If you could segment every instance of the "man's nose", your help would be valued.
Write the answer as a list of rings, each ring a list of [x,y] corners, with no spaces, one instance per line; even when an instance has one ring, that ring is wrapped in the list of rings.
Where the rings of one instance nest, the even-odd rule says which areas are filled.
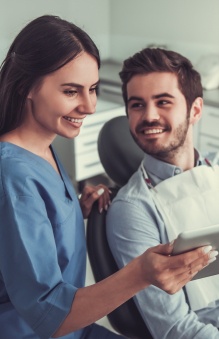
[[[145,110],[145,119],[148,121],[152,121],[159,120],[160,117],[159,112],[157,107],[153,105],[147,105],[147,106]]]

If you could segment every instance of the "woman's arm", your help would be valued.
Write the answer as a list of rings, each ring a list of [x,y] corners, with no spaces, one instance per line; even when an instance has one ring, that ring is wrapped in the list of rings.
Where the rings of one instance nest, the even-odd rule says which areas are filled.
[[[190,252],[176,256],[170,256],[172,249],[172,244],[167,244],[157,246],[149,249],[141,255],[132,261],[122,269],[116,273],[100,282],[84,288],[78,289],[75,296],[70,312],[64,321],[54,335],[54,338],[68,334],[86,326],[96,321],[112,311],[126,301],[135,295],[139,291],[147,287],[152,284],[162,289],[171,294],[178,291],[200,270],[209,262],[211,246],[200,248]]]

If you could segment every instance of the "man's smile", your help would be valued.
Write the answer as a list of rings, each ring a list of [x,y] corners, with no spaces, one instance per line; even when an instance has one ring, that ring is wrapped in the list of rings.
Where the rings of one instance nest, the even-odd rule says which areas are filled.
[[[159,134],[164,132],[164,130],[162,129],[157,129],[153,128],[155,129],[147,129],[143,131],[143,134],[147,135],[154,134]]]

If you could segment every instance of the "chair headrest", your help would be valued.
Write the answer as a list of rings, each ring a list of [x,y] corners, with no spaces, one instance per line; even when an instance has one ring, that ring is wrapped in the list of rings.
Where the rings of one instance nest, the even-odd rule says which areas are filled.
[[[102,128],[99,134],[98,141],[98,149],[100,160],[108,176],[120,187],[127,183],[132,174],[137,170],[144,155],[144,153],[138,146],[133,139],[130,133],[127,116],[119,116],[106,122]]]

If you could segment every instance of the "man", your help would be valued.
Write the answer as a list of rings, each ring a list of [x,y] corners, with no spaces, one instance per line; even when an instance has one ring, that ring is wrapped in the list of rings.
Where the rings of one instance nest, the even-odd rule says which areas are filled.
[[[135,141],[145,153],[142,164],[126,185],[121,189],[111,205],[107,217],[107,233],[110,246],[119,267],[126,265],[129,261],[143,252],[146,248],[175,239],[179,233],[187,229],[210,226],[219,222],[219,174],[218,169],[210,166],[215,160],[213,155],[206,160],[194,149],[193,140],[193,125],[198,122],[201,116],[203,103],[201,82],[200,75],[194,70],[190,61],[177,53],[160,49],[152,49],[146,48],[125,61],[120,75],[122,82],[123,95],[131,133]],[[208,339],[219,338],[219,276],[215,276],[194,281],[187,284],[185,290],[181,290],[174,295],[169,295],[154,286],[142,291],[136,295],[135,300],[145,322],[154,338],[161,339],[177,339],[181,338],[192,339]]]

